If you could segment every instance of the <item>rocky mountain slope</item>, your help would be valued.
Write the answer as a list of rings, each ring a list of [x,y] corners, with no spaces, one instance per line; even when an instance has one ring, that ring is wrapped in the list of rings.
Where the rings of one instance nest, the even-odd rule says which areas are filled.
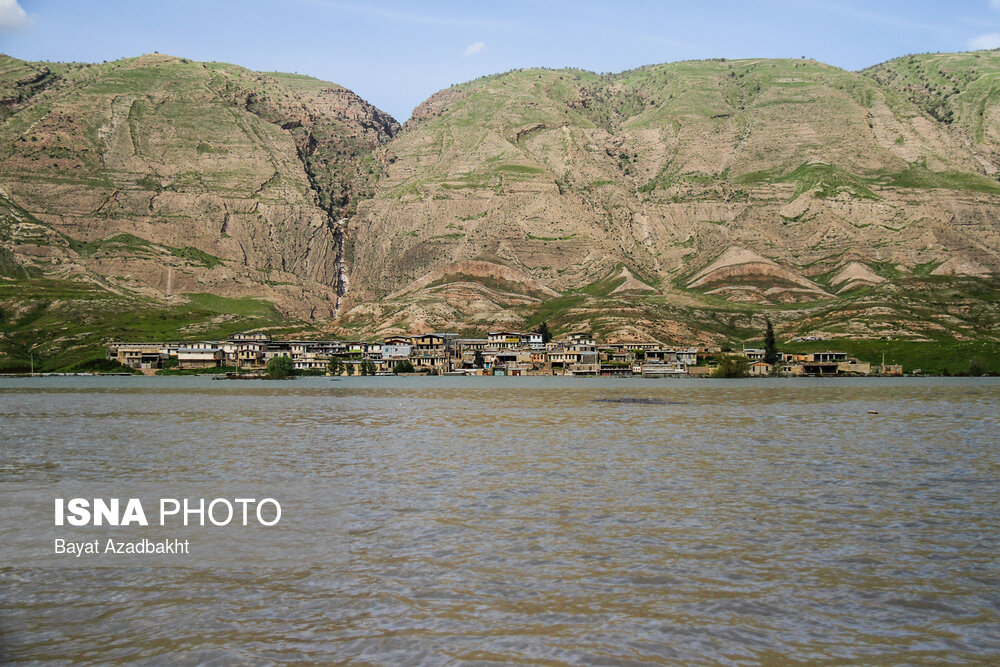
[[[546,318],[559,330],[588,328],[609,337],[698,342],[736,341],[758,334],[768,314],[784,335],[929,339],[990,337],[1000,321],[997,276],[1000,271],[1000,53],[910,55],[855,74],[810,60],[713,60],[656,65],[608,76],[577,70],[524,70],[486,77],[441,91],[419,106],[404,127],[340,86],[296,75],[251,72],[235,66],[154,55],[98,65],[69,65],[0,59],[0,274],[0,307],[16,336],[32,336],[34,303],[74,303],[45,280],[85,284],[118,304],[116,308],[176,309],[208,293],[228,299],[261,298],[275,310],[265,322],[303,321],[340,335],[373,336],[390,331],[530,326]],[[218,324],[235,305],[197,311]]]
[[[160,299],[187,292],[209,292],[225,296],[264,296],[290,316],[331,318],[346,287],[346,272],[341,269],[343,226],[359,200],[368,196],[381,165],[373,153],[399,129],[396,122],[343,87],[302,76],[256,73],[231,65],[200,63],[156,54],[99,65],[47,65],[4,58],[0,63],[0,105],[5,116],[0,132],[0,208],[4,213],[2,242],[26,270],[54,277],[90,280],[113,292],[138,294]]]
[[[525,70],[489,77],[442,91],[420,106],[389,149],[394,159],[371,201],[362,204],[352,251],[353,316],[405,326],[506,321],[516,325],[526,313],[547,311],[539,288],[588,296],[572,307],[602,329],[632,328],[640,308],[642,329],[696,337],[703,296],[763,305],[843,301],[844,285],[830,282],[848,266],[861,267],[846,286],[890,290],[887,278],[939,272],[979,276],[1000,270],[1000,188],[994,156],[915,104],[904,91],[879,83],[874,75],[855,74],[809,60],[718,60],[657,65],[606,77],[576,70]],[[677,306],[692,311],[677,317],[665,312]],[[997,54],[982,54],[979,61],[999,62]],[[628,274],[632,289],[616,293]],[[506,278],[498,282],[496,265],[506,268]]]

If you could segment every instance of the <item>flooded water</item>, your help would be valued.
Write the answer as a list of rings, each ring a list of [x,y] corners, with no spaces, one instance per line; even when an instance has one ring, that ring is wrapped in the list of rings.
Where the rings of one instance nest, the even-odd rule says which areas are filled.
[[[193,567],[40,567],[0,565],[0,638],[4,660],[171,663],[352,662],[395,664],[514,662],[553,664],[725,664],[813,662],[841,664],[1000,663],[1000,383],[993,379],[915,379],[698,381],[528,378],[313,378],[280,383],[212,381],[206,378],[48,378],[0,381],[0,476],[11,484],[117,483],[167,488],[180,483],[305,486],[318,505],[336,503],[337,519],[291,536],[287,563],[267,568],[227,562]],[[321,564],[295,558],[296,549],[325,535],[346,545],[337,559]],[[12,531],[12,508],[4,507],[3,532]]]

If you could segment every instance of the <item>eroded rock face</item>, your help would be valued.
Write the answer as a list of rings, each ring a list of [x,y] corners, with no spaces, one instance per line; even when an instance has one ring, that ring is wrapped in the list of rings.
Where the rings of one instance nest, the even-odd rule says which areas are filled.
[[[46,245],[23,251],[22,261],[48,272],[56,262],[102,278],[131,276],[139,293],[167,298],[167,274],[175,294],[185,290],[271,298],[283,311],[297,316],[332,317],[347,286],[347,269],[343,262],[344,219],[369,192],[376,175],[371,156],[399,127],[393,119],[338,85],[295,75],[264,75],[233,66],[154,55],[99,65],[71,67],[60,73],[44,72],[48,85],[20,82],[37,68],[9,58],[0,64],[8,88],[26,88],[11,116],[0,128],[0,178],[10,226],[40,225],[52,231]],[[107,242],[120,234],[135,238],[128,243]],[[11,215],[20,210],[21,222]]]

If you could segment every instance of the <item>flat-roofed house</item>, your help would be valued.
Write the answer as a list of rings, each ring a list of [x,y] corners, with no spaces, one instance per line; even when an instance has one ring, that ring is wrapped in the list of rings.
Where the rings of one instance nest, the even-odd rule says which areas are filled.
[[[267,349],[267,345],[266,341],[254,340],[237,341],[237,354],[238,366],[242,368],[257,368],[265,365],[264,359]]]
[[[522,334],[519,332],[505,331],[493,331],[488,333],[488,342],[490,346],[499,349],[508,349],[518,347],[522,344]]]
[[[122,365],[137,369],[151,369],[160,368],[167,353],[163,343],[115,343],[109,344],[107,358],[118,361]]]
[[[319,355],[314,352],[307,352],[298,356],[293,359],[293,366],[296,370],[311,371],[326,371],[329,363],[329,357]]]
[[[256,333],[240,332],[229,335],[228,339],[232,341],[248,341],[267,342],[271,340],[270,334],[262,333]]]
[[[543,350],[545,347],[542,334],[534,332],[530,332],[521,334],[522,345],[526,345],[530,350]]]
[[[412,351],[412,345],[408,344],[381,344],[381,360],[391,362],[399,361],[409,359]]]
[[[593,349],[596,345],[594,337],[589,333],[579,332],[568,335],[568,345],[575,349],[584,350]]]
[[[209,346],[209,344],[193,344],[188,347],[181,347],[177,349],[178,368],[183,369],[191,369],[212,368],[220,366],[224,356],[223,352],[218,346]]]
[[[410,360],[416,368],[423,368],[434,369],[439,372],[446,372],[450,370],[450,355],[452,344],[458,337],[454,334],[427,333],[410,337],[412,348]]]

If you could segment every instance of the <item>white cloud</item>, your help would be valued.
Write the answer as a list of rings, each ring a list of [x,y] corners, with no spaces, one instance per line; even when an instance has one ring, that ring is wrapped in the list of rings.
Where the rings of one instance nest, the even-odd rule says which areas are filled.
[[[1000,32],[994,32],[981,35],[971,39],[968,43],[969,50],[987,50],[1000,48]]]
[[[28,29],[33,25],[33,22],[16,0],[0,0],[0,32],[13,32]]]
[[[480,41],[469,45],[462,53],[463,56],[471,56],[479,54],[486,50],[486,46],[485,42]]]

